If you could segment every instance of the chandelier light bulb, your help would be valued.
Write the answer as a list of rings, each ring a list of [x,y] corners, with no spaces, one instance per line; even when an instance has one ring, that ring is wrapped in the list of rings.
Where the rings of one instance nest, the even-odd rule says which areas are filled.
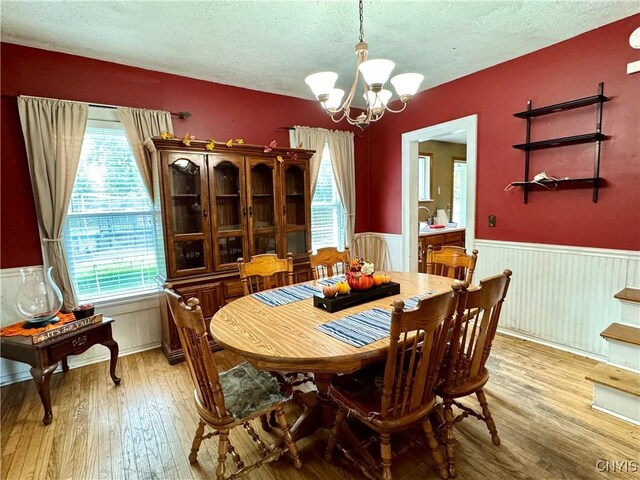
[[[338,77],[337,73],[328,71],[312,74],[306,77],[305,81],[317,98],[322,101],[321,97],[325,97],[325,102],[333,89]]]
[[[417,92],[421,84],[424,79],[424,75],[416,73],[405,73],[394,76],[390,81],[403,102],[410,100]]]
[[[391,73],[395,66],[395,62],[385,59],[375,59],[371,60],[366,60],[359,65],[359,70],[362,74],[366,83],[375,91],[379,91],[387,80],[388,80]]]
[[[344,90],[334,88],[329,92],[328,100],[324,104],[324,108],[329,109],[336,110],[341,107],[343,98],[345,93]]]
[[[388,103],[392,95],[391,91],[383,89],[378,92],[369,91],[363,95],[374,114],[380,114],[384,109]]]

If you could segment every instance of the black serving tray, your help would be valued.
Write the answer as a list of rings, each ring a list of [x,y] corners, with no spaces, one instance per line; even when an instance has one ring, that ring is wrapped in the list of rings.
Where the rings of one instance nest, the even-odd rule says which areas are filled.
[[[349,294],[344,294],[329,298],[322,296],[314,295],[313,300],[315,307],[321,308],[331,313],[368,302],[381,297],[396,295],[400,293],[400,284],[391,281],[390,283],[364,290],[351,290]]]

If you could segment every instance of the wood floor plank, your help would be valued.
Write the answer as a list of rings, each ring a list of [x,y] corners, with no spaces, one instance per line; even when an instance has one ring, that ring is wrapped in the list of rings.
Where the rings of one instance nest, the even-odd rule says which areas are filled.
[[[185,364],[169,366],[159,349],[120,358],[118,368],[123,383],[116,388],[108,376],[108,362],[53,375],[52,384],[53,423],[46,428],[41,424],[42,408],[32,381],[2,387],[0,478],[9,480],[38,479],[154,479],[207,480],[215,478],[217,438],[204,440],[196,464],[189,464],[188,455],[198,419],[193,402],[193,385]],[[628,472],[605,473],[595,468],[598,461],[639,461],[640,428],[591,409],[592,385],[583,377],[596,365],[596,361],[510,337],[497,335],[489,364],[491,378],[485,389],[502,443],[495,447],[483,422],[470,417],[455,426],[458,478],[504,480],[607,479],[638,480],[638,473]],[[252,472],[246,477],[250,480],[309,480],[358,479],[362,476],[338,455],[332,464],[322,459],[328,432],[322,431],[297,443],[304,466],[296,472],[287,457]],[[392,460],[393,479],[437,478],[434,463],[426,448],[416,445]],[[245,432],[237,431],[231,433],[231,441],[244,460],[251,461],[258,452]],[[238,356],[222,351],[214,354],[220,370],[225,370],[242,361]],[[301,410],[297,405],[291,405],[286,413],[291,424]],[[475,398],[465,398],[462,403],[477,409]],[[258,425],[256,429],[267,441],[277,438],[264,434]],[[392,438],[392,445],[402,442],[400,438]]]

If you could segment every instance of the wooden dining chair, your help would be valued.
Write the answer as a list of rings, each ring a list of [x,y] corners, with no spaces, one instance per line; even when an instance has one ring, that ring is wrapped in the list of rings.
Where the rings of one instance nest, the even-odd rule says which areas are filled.
[[[198,298],[190,298],[185,304],[183,300],[172,288],[171,284],[166,284],[164,292],[184,350],[185,357],[195,388],[194,396],[196,409],[200,418],[189,457],[190,462],[195,462],[202,440],[215,436],[219,436],[216,476],[218,480],[242,475],[264,464],[277,460],[284,452],[288,452],[296,468],[301,468],[302,464],[295,444],[292,438],[283,410],[288,398],[282,393],[278,379],[270,373],[260,371],[247,362],[241,364],[225,372],[219,374],[215,361],[208,344],[208,334]],[[252,427],[249,421],[273,412],[282,432],[285,448],[277,447],[268,447]],[[251,465],[245,465],[240,456],[230,442],[229,433],[231,429],[241,425],[260,449],[261,459]],[[230,477],[225,477],[227,453],[236,465],[236,472]],[[206,425],[213,430],[209,433],[204,434]]]
[[[263,254],[252,256],[250,262],[245,263],[243,258],[238,258],[239,273],[245,296],[261,291],[293,284],[293,255],[289,252],[286,259],[280,259],[274,254]],[[291,389],[298,387],[306,383],[314,383],[313,375],[300,372],[271,372],[272,374],[281,376]],[[273,415],[261,417],[263,430],[269,431],[273,423]],[[299,391],[295,391],[294,400],[299,401]]]
[[[388,249],[386,241],[381,235],[370,233],[361,233],[354,235],[351,247],[352,254],[374,264],[377,271],[385,271],[388,267]]]
[[[289,252],[286,259],[281,259],[275,254],[262,254],[252,256],[249,262],[245,262],[243,258],[238,259],[238,263],[239,273],[245,295],[272,288],[293,284],[293,255]]]
[[[451,476],[456,476],[453,428],[454,424],[471,415],[485,422],[496,447],[500,442],[495,423],[491,415],[483,388],[489,380],[489,373],[485,366],[491,351],[492,343],[496,333],[502,306],[506,296],[512,273],[509,269],[502,274],[493,276],[481,281],[479,290],[466,291],[468,284],[463,283],[463,291],[457,309],[448,350],[440,374],[441,383],[435,392],[443,398],[446,433],[446,446],[449,472]],[[455,400],[455,399],[475,394],[482,410],[482,415]],[[462,410],[461,414],[454,418],[453,404]]]
[[[430,245],[427,247],[426,266],[426,273],[449,277],[455,279],[464,280],[471,284],[477,260],[478,251],[474,249],[470,256],[463,247],[455,246],[434,246]]]
[[[318,249],[315,255],[311,249],[309,255],[311,271],[314,280],[327,277],[331,277],[337,274],[344,274],[347,270],[350,259],[350,251],[348,246],[345,246],[344,251],[340,252],[336,247],[327,247]]]
[[[434,407],[436,398],[434,392],[442,359],[445,351],[447,336],[456,308],[457,300],[461,291],[461,282],[455,281],[450,292],[446,292],[421,300],[416,308],[404,311],[404,301],[394,300],[391,319],[389,347],[385,363],[379,363],[354,373],[335,377],[329,388],[329,394],[338,407],[335,424],[328,441],[325,458],[331,460],[337,437],[348,414],[380,434],[380,443],[382,479],[390,480],[392,455],[390,435],[414,424],[421,425],[441,477],[449,478],[444,458],[434,434],[429,415]],[[357,462],[357,466],[368,476],[379,467],[368,468],[361,462]]]

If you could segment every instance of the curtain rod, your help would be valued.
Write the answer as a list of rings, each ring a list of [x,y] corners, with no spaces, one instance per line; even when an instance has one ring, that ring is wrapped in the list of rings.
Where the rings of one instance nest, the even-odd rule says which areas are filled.
[[[96,103],[80,102],[81,103],[87,103],[88,106],[112,109],[123,108],[130,108],[115,105],[107,104]],[[24,95],[6,95],[4,94],[0,96],[3,98],[17,98],[21,96],[23,97],[36,98],[51,100],[58,100],[53,98]],[[181,111],[179,112],[169,112],[173,116],[177,116],[182,119],[188,119],[193,115],[187,111]]]

